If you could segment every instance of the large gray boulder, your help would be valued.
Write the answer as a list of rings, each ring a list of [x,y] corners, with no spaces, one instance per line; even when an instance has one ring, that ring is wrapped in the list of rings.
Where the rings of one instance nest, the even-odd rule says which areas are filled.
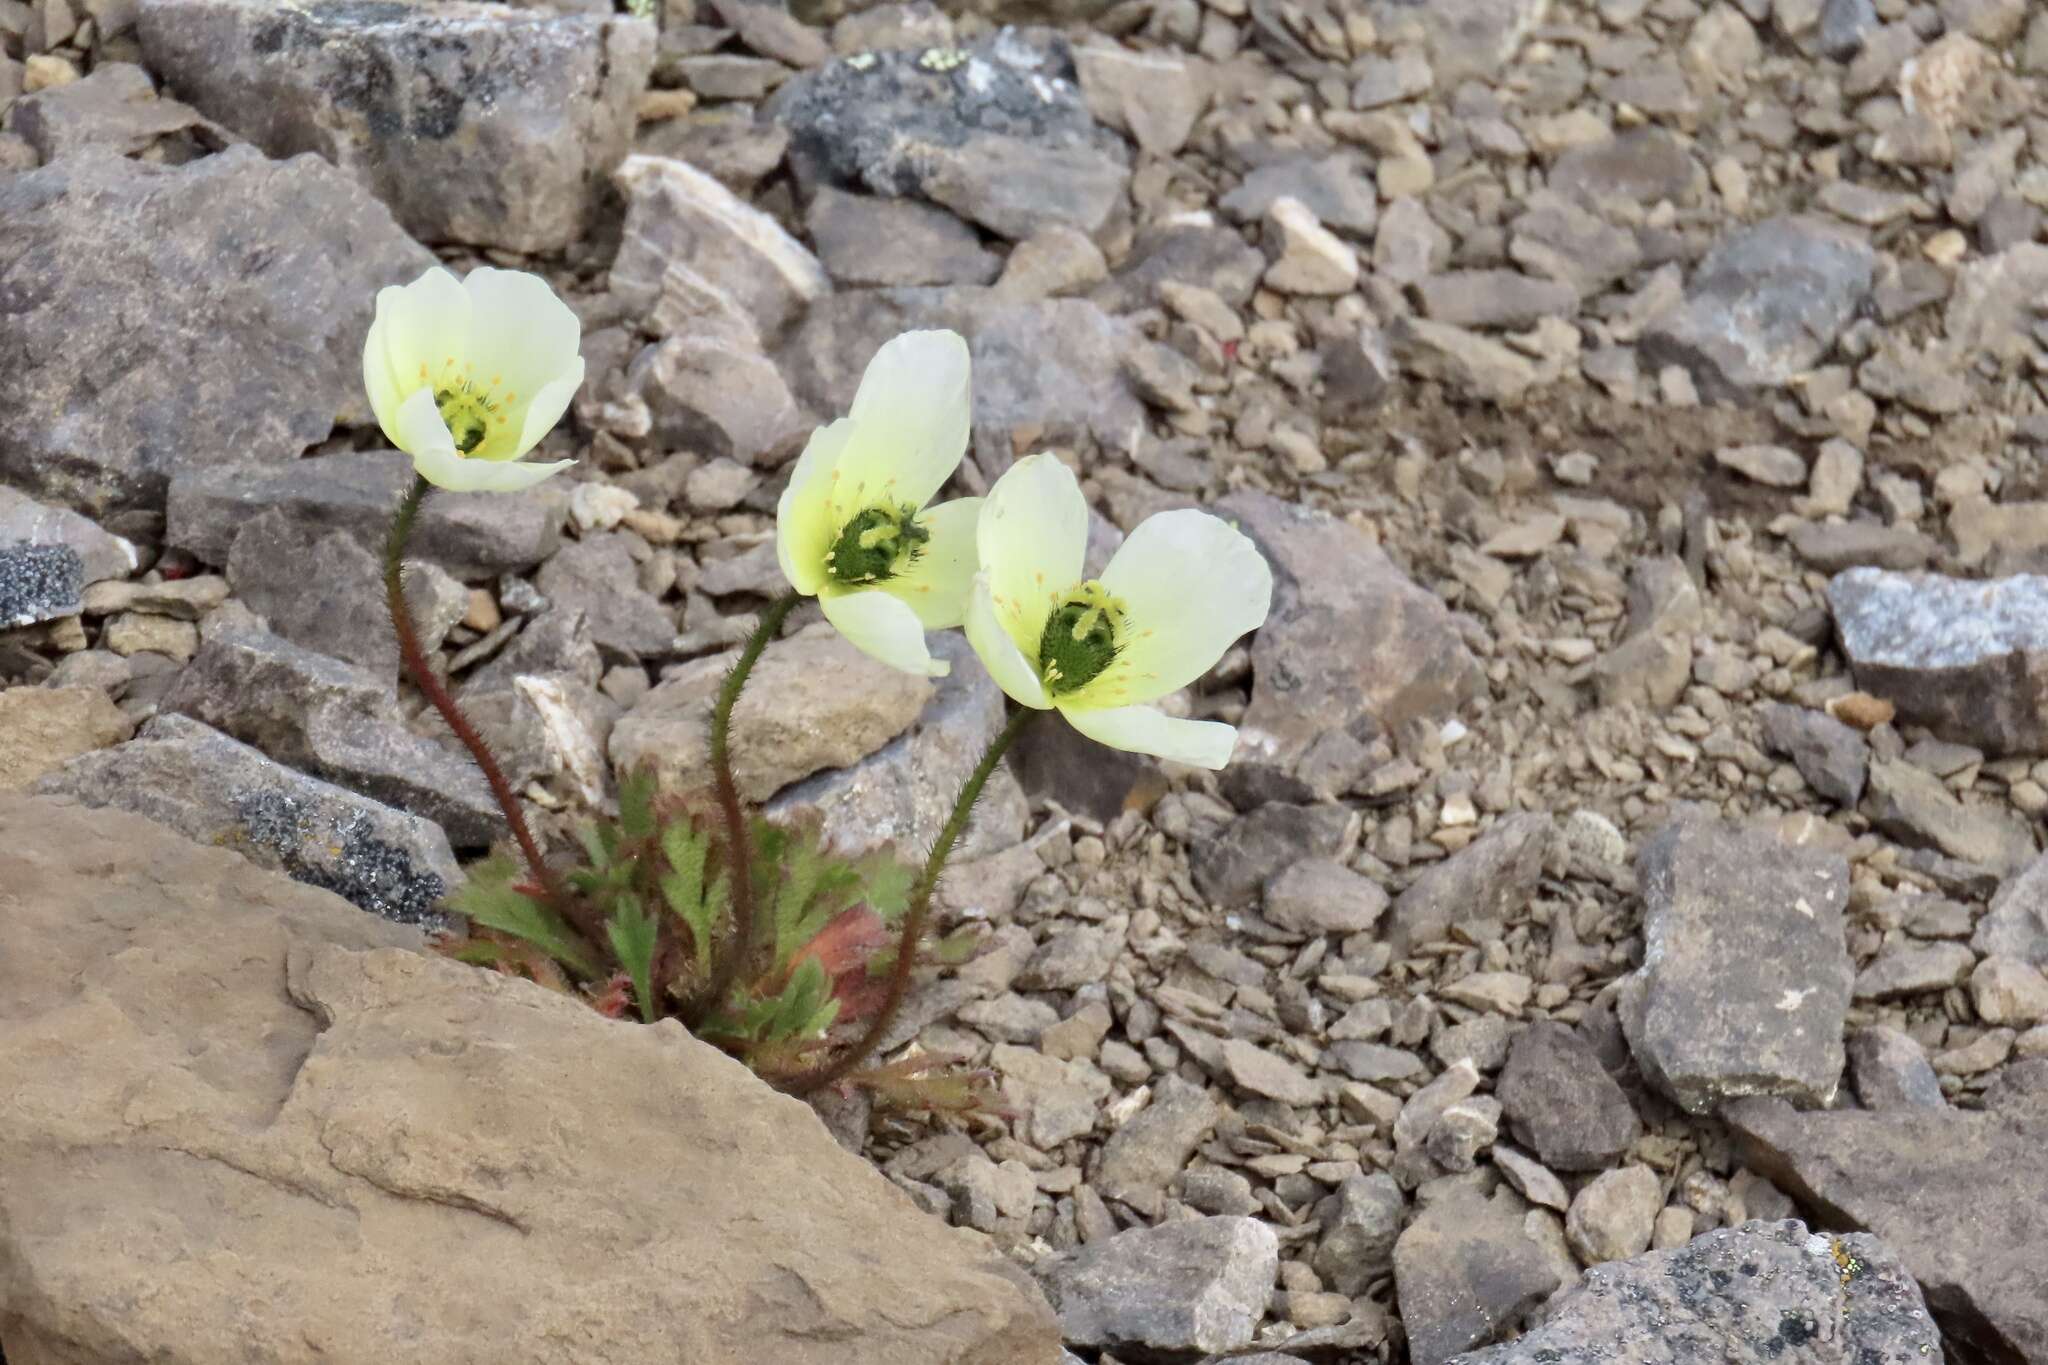
[[[183,99],[277,157],[317,152],[385,202],[409,231],[420,238],[531,252],[559,250],[580,237],[604,178],[625,153],[654,57],[655,28],[644,20],[467,3],[417,5],[375,0],[317,0],[285,6],[262,0],[142,0],[139,28],[146,60]]]

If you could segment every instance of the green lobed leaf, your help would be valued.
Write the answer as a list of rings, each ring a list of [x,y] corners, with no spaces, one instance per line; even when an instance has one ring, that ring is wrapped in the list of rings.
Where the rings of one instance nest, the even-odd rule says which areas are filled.
[[[516,872],[509,860],[490,859],[473,871],[469,880],[448,898],[448,906],[479,924],[530,943],[584,979],[604,975],[604,967],[584,945],[557,912],[511,885]]]
[[[638,897],[628,892],[619,894],[606,932],[614,952],[631,979],[644,1023],[654,1023],[658,1006],[652,980],[654,959],[659,937],[659,924],[655,918],[643,910]]]

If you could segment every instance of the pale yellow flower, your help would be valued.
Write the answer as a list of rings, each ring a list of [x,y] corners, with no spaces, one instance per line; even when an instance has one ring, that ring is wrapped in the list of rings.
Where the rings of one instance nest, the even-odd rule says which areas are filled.
[[[381,289],[364,349],[364,379],[371,406],[387,439],[411,457],[420,476],[449,491],[516,491],[536,484],[575,462],[519,463],[561,418],[584,376],[579,319],[538,275],[479,267],[459,283],[446,269],[435,266],[409,285]]]
[[[951,665],[930,655],[924,632],[960,625],[974,574],[975,530],[981,499],[968,498],[925,506],[952,475],[966,451],[970,422],[970,358],[965,340],[948,330],[903,333],[880,348],[867,367],[848,416],[814,431],[777,506],[777,551],[783,574],[799,593],[817,597],[826,616],[847,639],[874,658],[907,672],[943,677]]]
[[[1078,731],[1106,745],[1216,770],[1227,764],[1237,735],[1232,725],[1172,718],[1151,704],[1211,669],[1235,640],[1264,623],[1271,602],[1272,572],[1250,539],[1217,517],[1190,509],[1155,514],[1132,531],[1098,580],[1083,580],[1089,511],[1074,474],[1052,454],[1039,454],[1012,465],[984,498],[977,529],[979,570],[965,620],[966,635],[994,679],[1011,698],[1028,707],[1058,710]]]

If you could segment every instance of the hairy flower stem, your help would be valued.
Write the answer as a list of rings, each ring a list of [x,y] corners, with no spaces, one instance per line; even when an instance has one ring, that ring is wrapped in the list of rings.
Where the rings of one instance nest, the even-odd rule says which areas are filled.
[[[695,1030],[705,1017],[723,1005],[743,967],[753,954],[758,929],[752,874],[752,854],[746,819],[730,757],[731,713],[765,647],[777,637],[786,618],[802,598],[792,591],[772,603],[761,612],[755,629],[723,681],[710,719],[709,752],[717,800],[725,826],[734,931],[714,964],[707,983],[683,1014],[685,1026]]]
[[[917,951],[940,876],[956,844],[967,828],[972,809],[1008,748],[1039,711],[1018,706],[963,785],[946,822],[934,842],[923,869],[912,890],[902,926],[887,992],[880,1009],[861,1038],[835,1060],[785,1083],[786,1090],[803,1095],[845,1079],[876,1051],[895,1019],[906,996],[914,972]]]
[[[540,887],[548,903],[560,911],[567,906],[559,884],[546,864],[517,799],[491,751],[433,669],[420,642],[404,592],[402,561],[418,512],[432,486],[425,478],[416,477],[395,515],[385,546],[383,567],[388,607],[407,673],[476,761],[522,852],[536,885]]]

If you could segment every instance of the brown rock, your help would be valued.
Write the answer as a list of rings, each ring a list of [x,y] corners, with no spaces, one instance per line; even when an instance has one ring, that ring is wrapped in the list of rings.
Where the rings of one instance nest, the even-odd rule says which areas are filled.
[[[450,1365],[502,1361],[958,1365],[1054,1365],[1059,1332],[1045,1304],[993,1255],[931,1221],[867,1164],[841,1150],[814,1115],[671,1025],[649,1028],[608,1020],[572,999],[415,951],[418,935],[132,816],[25,798],[0,798],[0,876],[11,906],[0,924],[0,1089],[10,1097],[0,1147],[0,1336],[13,1360],[208,1365],[231,1359]]]
[[[77,755],[124,741],[133,732],[133,723],[97,687],[16,687],[0,690],[0,791],[21,790]]]

